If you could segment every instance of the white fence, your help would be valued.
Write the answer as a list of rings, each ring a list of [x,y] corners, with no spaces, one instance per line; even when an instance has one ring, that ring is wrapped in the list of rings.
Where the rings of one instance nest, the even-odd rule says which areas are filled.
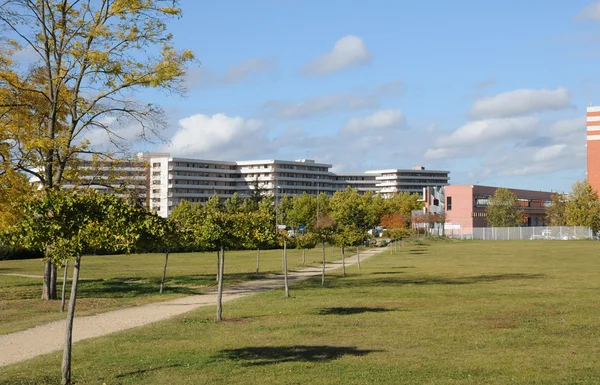
[[[576,226],[556,226],[554,227],[542,226],[540,227],[500,227],[445,229],[445,235],[449,237],[464,239],[495,240],[560,240],[591,239],[594,235],[590,227]]]

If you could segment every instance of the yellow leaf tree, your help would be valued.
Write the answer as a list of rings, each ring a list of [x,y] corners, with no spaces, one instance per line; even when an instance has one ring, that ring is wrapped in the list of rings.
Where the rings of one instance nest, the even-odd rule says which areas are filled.
[[[5,163],[13,170],[35,178],[43,190],[59,187],[76,174],[78,160],[85,154],[102,155],[106,149],[97,143],[86,140],[86,132],[100,132],[119,150],[126,149],[122,128],[138,127],[137,137],[143,138],[157,134],[166,125],[162,109],[156,105],[139,101],[135,96],[144,89],[153,88],[173,93],[183,93],[182,79],[187,67],[195,58],[190,50],[177,50],[167,29],[167,20],[182,14],[174,0],[5,0],[0,8],[0,39],[7,43],[0,48],[0,122],[1,142],[5,149]],[[51,283],[45,279],[45,298],[51,298]],[[24,51],[28,63],[19,63],[14,57]],[[53,269],[49,261],[45,270]]]

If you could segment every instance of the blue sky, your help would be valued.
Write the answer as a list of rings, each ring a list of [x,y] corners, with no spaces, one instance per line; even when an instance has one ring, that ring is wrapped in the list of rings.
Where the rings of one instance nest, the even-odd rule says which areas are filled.
[[[385,168],[409,168],[416,165],[451,171],[451,184],[481,184],[541,190],[568,191],[573,182],[585,178],[585,108],[590,101],[600,104],[599,74],[600,42],[600,2],[577,0],[548,2],[539,0],[474,1],[403,1],[373,0],[366,2],[294,0],[227,0],[211,1],[181,0],[184,16],[169,24],[179,48],[191,48],[202,64],[191,68],[186,78],[188,93],[183,99],[148,92],[140,97],[163,105],[171,122],[164,134],[171,142],[139,147],[148,151],[167,151],[177,156],[232,160],[309,158],[334,165],[334,171],[361,171]]]

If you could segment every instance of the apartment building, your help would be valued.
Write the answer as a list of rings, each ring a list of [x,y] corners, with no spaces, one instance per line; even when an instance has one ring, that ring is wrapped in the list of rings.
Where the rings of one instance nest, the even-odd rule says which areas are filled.
[[[286,195],[298,195],[306,193],[312,196],[322,193],[329,195],[349,187],[363,193],[368,191],[380,193],[382,186],[387,188],[386,195],[401,191],[408,191],[412,193],[422,193],[423,187],[448,184],[448,172],[440,171],[426,171],[422,168],[415,170],[384,170],[386,173],[373,171],[367,173],[337,174],[330,171],[332,164],[319,163],[309,159],[301,159],[293,161],[279,160],[221,161],[171,157],[168,153],[148,153],[140,155],[149,163],[149,195],[150,207],[163,217],[169,216],[174,207],[184,200],[194,203],[204,203],[217,193],[223,199],[231,198],[236,192],[240,197],[254,196],[256,188],[260,189],[262,195],[270,195],[280,198]],[[388,171],[396,176],[397,180],[393,190],[388,187]],[[415,178],[406,178],[405,174],[412,174]],[[405,180],[411,180],[410,184],[406,185]]]
[[[359,191],[359,193],[363,194],[369,191],[375,194],[379,192],[379,188],[377,186],[378,182],[376,178],[377,176],[373,174],[359,173],[343,173],[334,175],[332,182],[334,191],[338,191],[346,189],[348,187]]]
[[[417,166],[410,169],[391,169],[367,171],[364,173],[375,175],[377,191],[385,197],[401,192],[408,192],[412,194],[418,194],[422,197],[424,187],[433,187],[450,185],[449,171],[435,170],[427,170],[421,166]]]
[[[138,205],[150,208],[149,192],[147,187],[149,184],[149,170],[147,162],[143,158],[133,159],[117,159],[97,160],[81,159],[75,164],[76,168],[71,168],[66,170],[62,186],[65,188],[88,188],[97,190],[103,193],[111,193],[121,197],[125,197],[129,199],[135,200]],[[32,185],[36,186],[40,183],[38,177],[31,177],[29,180]]]
[[[335,191],[333,180],[335,175],[328,170],[333,166],[330,164],[316,163],[314,160],[304,159],[294,161],[270,160],[236,161],[236,163],[241,176],[245,182],[246,192],[250,193],[253,188],[259,187],[265,192],[274,196],[281,197],[284,195],[299,195],[305,192],[310,195],[316,195],[322,191],[330,195]]]

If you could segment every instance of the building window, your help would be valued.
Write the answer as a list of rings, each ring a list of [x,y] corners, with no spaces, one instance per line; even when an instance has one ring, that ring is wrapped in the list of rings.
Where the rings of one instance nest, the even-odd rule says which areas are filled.
[[[448,211],[452,210],[452,197],[448,196],[446,199],[446,210]]]

